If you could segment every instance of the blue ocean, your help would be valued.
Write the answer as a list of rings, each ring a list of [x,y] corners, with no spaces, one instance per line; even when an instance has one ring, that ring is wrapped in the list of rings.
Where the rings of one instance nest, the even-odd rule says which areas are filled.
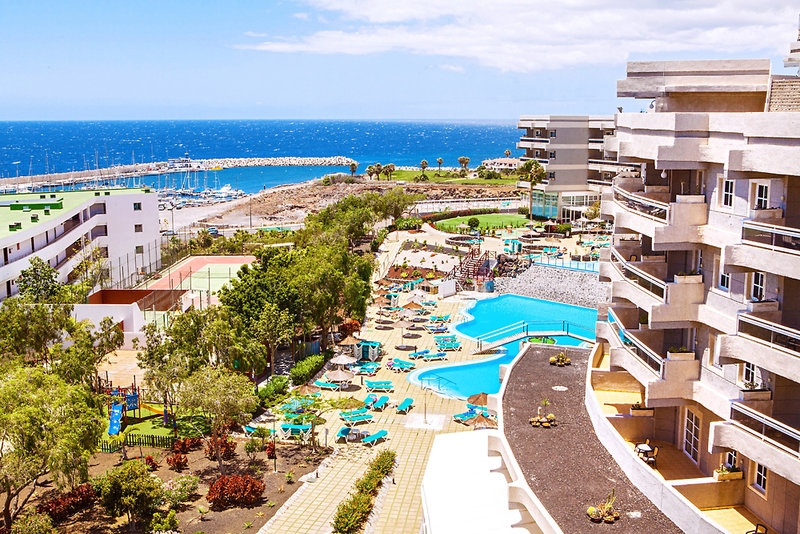
[[[459,156],[469,156],[472,168],[483,159],[502,156],[506,148],[516,155],[521,154],[515,147],[520,135],[514,121],[461,121],[455,122],[409,121],[220,120],[192,121],[40,121],[0,122],[0,178],[73,171],[124,164],[163,161],[188,154],[192,159],[296,156],[319,157],[342,155],[359,161],[359,171],[376,162],[407,166],[416,165],[425,158],[433,168],[440,156],[444,161],[443,166],[457,167]],[[248,192],[254,192],[266,187],[299,182],[334,172],[348,172],[344,167],[258,167],[229,169],[209,173],[199,178],[199,184],[211,187],[228,184]]]

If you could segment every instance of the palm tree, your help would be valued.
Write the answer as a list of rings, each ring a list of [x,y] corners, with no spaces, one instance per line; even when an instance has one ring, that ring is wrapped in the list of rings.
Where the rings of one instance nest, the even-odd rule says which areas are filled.
[[[394,171],[395,173],[396,167],[396,166],[392,163],[388,164],[387,164],[386,168],[388,171],[388,177],[390,180]]]
[[[507,149],[506,149],[504,153],[507,158],[511,156],[511,150]]]
[[[468,170],[468,166],[470,159],[469,157],[463,156],[458,158],[458,161],[461,165],[464,170]]]
[[[419,165],[422,171],[422,175],[424,176],[425,175],[425,171],[428,166],[428,164],[427,160],[422,160]]]
[[[379,163],[375,163],[374,168],[375,168],[375,172],[379,180],[382,172],[383,166]]]
[[[386,165],[388,166],[383,167],[382,172],[386,177],[388,181],[390,178],[391,172],[390,165]]]
[[[443,158],[440,157],[436,159],[438,166],[439,167],[437,175],[440,174],[441,174],[441,166],[443,162]]]
[[[517,171],[523,181],[530,181],[529,200],[529,214],[530,220],[533,220],[533,214],[532,210],[533,206],[533,186],[536,184],[541,183],[545,175],[545,169],[535,160],[527,160]]]
[[[366,170],[366,172],[370,180],[375,173],[375,169],[373,165],[369,165]]]
[[[358,164],[354,162],[350,164],[349,168],[350,168],[351,175],[352,177],[355,173],[358,167]]]

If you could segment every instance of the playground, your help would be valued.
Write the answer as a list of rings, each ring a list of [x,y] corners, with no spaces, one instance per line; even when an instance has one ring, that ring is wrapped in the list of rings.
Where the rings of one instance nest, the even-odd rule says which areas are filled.
[[[254,262],[256,257],[247,255],[240,256],[191,256],[177,263],[161,273],[161,277],[147,281],[139,288],[146,289],[185,289],[200,292],[204,297],[206,292],[215,293],[231,279],[235,277],[240,267]]]

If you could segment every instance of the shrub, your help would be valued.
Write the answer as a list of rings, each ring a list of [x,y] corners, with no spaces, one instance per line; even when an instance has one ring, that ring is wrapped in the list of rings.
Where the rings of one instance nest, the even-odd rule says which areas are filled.
[[[416,279],[417,278],[419,278],[422,274],[418,269],[414,269],[411,274],[412,277]]]
[[[254,438],[252,438],[245,442],[244,450],[251,462],[254,461],[257,453],[261,448],[260,441]]]
[[[268,442],[266,446],[266,450],[267,458],[270,459],[276,459],[277,457],[274,442]]]
[[[154,459],[153,457],[148,455],[144,460],[145,465],[147,466],[150,471],[154,471],[158,469],[158,464]]]
[[[172,455],[167,457],[166,460],[167,463],[170,468],[177,471],[181,470],[188,466],[188,459],[186,455],[181,453],[173,453]]]
[[[205,449],[205,453],[206,457],[212,460],[216,460],[216,447],[219,446],[220,454],[223,460],[229,460],[234,456],[237,443],[226,436],[221,436],[219,437],[212,437]]]
[[[355,482],[355,487],[358,492],[374,496],[377,492],[381,484],[382,477],[380,473],[374,470],[370,470],[362,477]]]
[[[104,477],[98,479],[96,488],[100,488],[101,502],[108,513],[115,518],[126,513],[130,522],[137,517],[146,516],[163,501],[163,488],[160,479],[151,475],[144,464],[138,461],[130,461],[125,463],[120,467],[107,472]]]
[[[332,356],[332,351],[329,350],[324,353],[307,357],[299,362],[291,369],[290,374],[292,384],[296,385],[300,385],[307,382],[324,366],[326,361]]]
[[[190,450],[198,448],[202,443],[202,439],[198,437],[186,437],[188,438],[178,439],[173,443],[172,450],[175,453],[187,454]]]
[[[198,489],[199,479],[197,476],[187,475],[182,475],[165,483],[163,488],[164,492],[164,499],[172,508],[183,502],[187,502],[190,498]]]
[[[528,216],[530,212],[529,209],[529,207],[522,207],[524,206],[518,207],[517,212],[517,213],[524,216]]]
[[[398,230],[409,230],[418,228],[422,223],[422,219],[413,217],[402,217],[397,219],[396,226]]]
[[[58,522],[65,519],[72,514],[90,507],[94,504],[97,494],[93,486],[89,483],[85,483],[62,495],[38,505],[36,511],[40,514],[46,514],[54,521]]]
[[[396,459],[396,452],[392,450],[384,450],[376,456],[376,458],[371,462],[370,467],[371,469],[375,470],[381,474],[381,478],[388,476],[393,470]]]
[[[18,518],[13,524],[10,530],[8,530],[9,534],[58,534],[58,530],[53,527],[51,517],[46,514],[38,513],[28,513]]]
[[[258,396],[262,406],[266,408],[274,405],[283,400],[288,390],[290,378],[288,376],[278,375],[274,375],[264,386],[259,388]]]
[[[210,504],[217,508],[224,508],[234,505],[251,505],[257,503],[260,499],[265,489],[265,485],[263,481],[254,478],[248,475],[223,475],[216,480],[210,487],[206,497]]]
[[[150,525],[150,529],[154,532],[175,531],[178,527],[178,521],[175,510],[171,510],[164,516],[160,513],[154,513]]]
[[[335,514],[333,524],[334,532],[343,534],[357,532],[361,527],[368,517],[372,509],[373,504],[372,500],[372,496],[362,493],[356,493],[339,505]]]
[[[468,219],[467,224],[470,228],[475,229],[479,227],[480,225],[480,220],[476,217],[470,217],[472,218]]]
[[[554,227],[554,232],[556,233],[565,234],[570,231],[571,231],[572,227],[570,224],[559,224]]]

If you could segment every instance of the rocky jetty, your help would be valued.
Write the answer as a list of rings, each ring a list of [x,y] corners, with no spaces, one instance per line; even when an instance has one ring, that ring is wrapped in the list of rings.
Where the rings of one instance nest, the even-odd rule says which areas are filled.
[[[535,298],[560,302],[573,305],[594,308],[598,308],[600,304],[608,301],[609,295],[610,283],[600,282],[597,273],[554,267],[545,266],[534,264],[528,269],[514,278],[507,277],[497,278],[495,284],[495,291],[500,294],[512,293]]]
[[[335,156],[331,157],[275,157],[253,158],[223,158],[202,160],[201,163],[207,168],[222,167],[222,168],[245,167],[274,166],[348,166],[353,163],[358,163],[354,160],[343,156]]]

